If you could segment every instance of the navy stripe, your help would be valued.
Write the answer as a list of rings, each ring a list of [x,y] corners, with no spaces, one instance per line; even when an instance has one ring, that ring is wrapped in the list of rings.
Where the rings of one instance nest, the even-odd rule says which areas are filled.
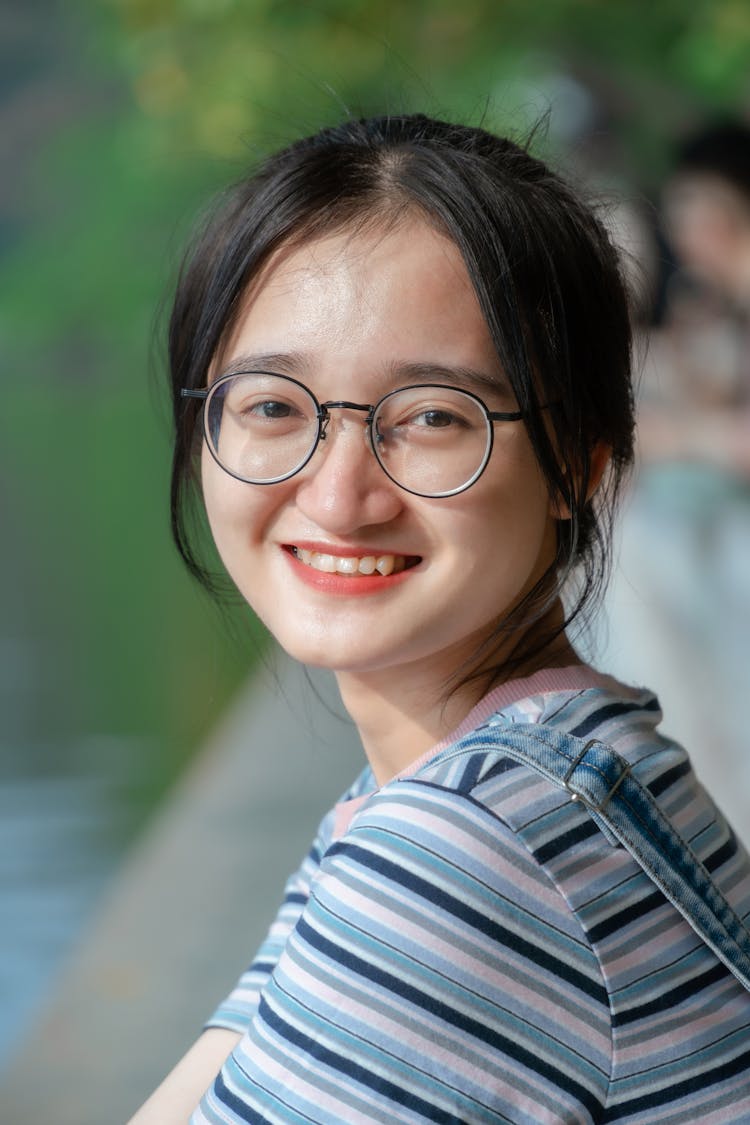
[[[463,793],[471,791],[475,786],[479,778],[480,771],[486,760],[486,756],[478,752],[477,754],[471,755],[456,786],[456,790]]]
[[[519,762],[509,758],[502,758],[498,760],[482,774],[481,779],[482,784],[511,771],[524,768],[529,769]]]
[[[309,858],[288,885],[290,892],[266,944],[213,1025],[248,1031],[192,1121],[294,1125],[343,1125],[353,1119],[456,1125],[479,1121],[536,1121],[554,1116],[619,1125],[674,1120],[697,1122],[711,1112],[723,1121],[739,1122],[750,1092],[750,1014],[739,983],[695,940],[660,891],[636,868],[626,850],[606,847],[586,809],[561,804],[566,796],[525,784],[528,768],[509,756],[513,731],[502,724],[529,723],[526,702],[493,720],[419,769],[406,789],[395,779],[391,791],[400,807],[380,821],[377,808],[332,846],[333,816],[327,816]],[[678,830],[693,840],[703,871],[712,871],[740,917],[750,913],[744,853],[694,782],[686,756],[656,733],[657,701],[584,691],[545,696],[538,726],[540,738],[572,735],[611,743],[650,780],[650,799],[669,802]],[[499,878],[512,880],[511,848],[522,866],[524,895],[520,900]],[[457,934],[456,966],[450,945],[438,955],[433,939],[437,927]],[[489,955],[498,972],[496,987],[487,981],[481,954]],[[428,801],[434,836],[419,828]],[[306,892],[320,875],[321,897],[310,903]],[[370,774],[343,798],[371,790]],[[275,979],[269,972],[286,945],[288,953]],[[411,908],[409,932],[404,935],[403,916]],[[562,899],[546,898],[556,888]]]
[[[691,772],[692,768],[689,760],[685,759],[666,770],[651,781],[646,787],[653,796],[657,797],[686,776]]]
[[[252,1109],[242,1100],[229,1089],[220,1073],[215,1080],[213,1088],[215,1095],[222,1105],[227,1106],[242,1121],[252,1125],[273,1125],[268,1119],[258,1112]]]
[[[416,875],[400,865],[368,851],[359,846],[343,841],[332,846],[328,854],[344,855],[365,867],[402,886],[431,904],[458,918],[467,925],[563,980],[596,1000],[604,1006],[608,1006],[608,997],[605,987],[538,946],[470,907],[464,902],[450,895],[439,886]]]
[[[623,910],[616,912],[609,917],[604,919],[587,930],[587,935],[593,944],[601,941],[613,933],[623,929],[649,913],[665,905],[667,900],[661,890],[657,890]]]
[[[430,1103],[382,1076],[375,1074],[352,1059],[330,1049],[317,1040],[305,1034],[283,1019],[273,1010],[265,999],[261,998],[258,1014],[280,1038],[289,1042],[306,1055],[315,1059],[331,1069],[352,1079],[361,1085],[387,1097],[396,1104],[419,1113],[426,1119],[441,1125],[462,1125],[465,1119]]]
[[[692,977],[673,989],[660,993],[658,997],[648,1002],[626,1010],[613,1011],[612,1021],[613,1027],[621,1027],[662,1012],[687,1000],[717,983],[729,975],[729,971],[720,962],[709,970],[696,977]]]
[[[736,855],[738,848],[737,838],[731,830],[729,838],[714,852],[703,859],[703,863],[709,872],[713,872],[726,863]]]
[[[715,1068],[698,1073],[680,1082],[670,1082],[663,1088],[655,1090],[650,1094],[634,1098],[609,1108],[601,1120],[603,1125],[611,1123],[644,1111],[651,1110],[668,1103],[675,1107],[681,1098],[705,1091],[707,1087],[720,1083],[746,1072],[750,1069],[750,1051]],[[694,1107],[685,1121],[696,1122]]]
[[[602,707],[593,712],[569,732],[573,736],[583,738],[608,721],[635,712],[659,710],[658,702],[654,699],[646,702],[630,702],[618,701]]]
[[[252,962],[247,971],[250,972],[260,972],[270,974],[273,970],[276,963],[276,959],[271,960],[263,958],[258,958]]]
[[[586,816],[579,824],[547,842],[538,848],[534,850],[533,854],[538,863],[544,865],[566,851],[598,834],[600,830],[590,817]]]
[[[440,1019],[445,1023],[464,1031],[479,1041],[514,1055],[516,1051],[521,1051],[520,1058],[531,1059],[536,1057],[499,1032],[490,1028],[486,1023],[460,1012],[435,996],[406,982],[400,977],[378,967],[328,939],[308,923],[303,921],[298,928],[299,936],[325,956],[336,963],[341,964],[365,980],[388,992],[392,992],[406,1001]]]

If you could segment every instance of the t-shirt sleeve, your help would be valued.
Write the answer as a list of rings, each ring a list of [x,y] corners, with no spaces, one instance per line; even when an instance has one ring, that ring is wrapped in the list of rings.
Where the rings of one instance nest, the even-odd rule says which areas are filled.
[[[309,1121],[336,1125],[355,1122],[438,1121],[531,1123],[595,1121],[604,1101],[610,1070],[609,1001],[596,958],[561,893],[499,815],[472,797],[413,779],[384,790],[367,802],[344,837],[330,846],[310,884],[309,894],[270,978],[267,972],[249,1028],[190,1121]]]
[[[283,900],[263,942],[249,966],[242,974],[234,988],[217,1008],[206,1023],[205,1028],[223,1028],[244,1033],[257,1009],[259,997],[278,961],[289,937],[309,899],[310,886],[318,871],[321,859],[330,841],[333,830],[334,814],[332,810],[322,821],[311,847],[297,871],[288,879],[284,889]]]

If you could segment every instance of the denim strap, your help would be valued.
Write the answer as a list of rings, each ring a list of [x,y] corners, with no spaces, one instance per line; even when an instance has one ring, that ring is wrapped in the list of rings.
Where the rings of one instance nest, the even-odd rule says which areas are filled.
[[[500,747],[507,756],[537,770],[569,791],[572,800],[582,802],[594,818],[628,850],[646,873],[744,987],[750,990],[750,932],[729,904],[706,869],[661,810],[648,789],[634,776],[633,767],[608,745],[596,740],[589,741],[533,724],[518,724],[499,732],[491,727],[476,733],[472,741],[487,739]]]

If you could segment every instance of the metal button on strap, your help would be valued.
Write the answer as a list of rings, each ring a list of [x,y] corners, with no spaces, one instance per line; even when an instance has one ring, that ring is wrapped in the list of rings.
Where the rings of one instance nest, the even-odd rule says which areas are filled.
[[[584,760],[588,752],[593,746],[602,745],[598,740],[593,739],[588,741],[571,763],[563,778],[563,784],[570,794],[573,801],[581,801],[594,812],[603,812],[631,771],[631,765],[622,759],[623,767],[614,782],[609,785],[609,780],[598,766],[593,763],[584,763]],[[597,801],[591,793],[573,786],[572,779],[576,770],[583,764],[587,764],[595,773],[599,781],[608,783],[609,787],[602,797]]]

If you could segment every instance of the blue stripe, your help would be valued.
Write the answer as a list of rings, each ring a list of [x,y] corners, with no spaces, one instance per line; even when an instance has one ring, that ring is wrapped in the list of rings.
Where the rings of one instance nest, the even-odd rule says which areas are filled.
[[[330,1049],[317,1040],[303,1033],[276,1013],[262,997],[258,1014],[280,1038],[290,1043],[307,1056],[316,1059],[327,1067],[352,1079],[361,1085],[383,1095],[396,1104],[419,1113],[427,1120],[435,1122],[439,1125],[464,1125],[465,1119],[432,1104],[381,1076],[373,1073],[352,1059]]]
[[[375,966],[368,961],[355,955],[332,942],[305,922],[299,926],[299,935],[312,946],[335,963],[341,964],[364,979],[384,990],[400,996],[408,1002],[447,1024],[500,1051],[556,1084],[567,1081],[565,1074],[541,1060],[537,1054],[521,1046],[514,1040],[487,1026],[485,1022],[466,1015],[432,995]],[[577,1096],[590,1095],[586,1088],[576,1082],[572,1084]],[[572,1048],[559,1044],[564,1051],[580,1060],[581,1056]],[[519,1021],[525,1023],[519,1016]]]
[[[193,1118],[197,1124],[221,1120],[276,1125],[345,1125],[353,1119],[465,1125],[467,1121],[536,1121],[549,1114],[614,1125],[701,1120],[706,1112],[738,1125],[750,1092],[750,1010],[742,1005],[740,987],[710,953],[697,946],[665,898],[633,865],[627,851],[597,842],[599,828],[584,810],[561,804],[535,786],[525,793],[525,766],[503,755],[504,725],[528,724],[528,709],[519,703],[420,768],[405,791],[392,787],[403,818],[399,828],[390,807],[385,821],[367,818],[329,850],[334,818],[329,814],[278,915],[278,925],[237,992],[237,1011],[248,1012],[249,1032]],[[745,861],[734,837],[695,788],[688,760],[654,729],[659,705],[651,699],[595,692],[551,694],[542,700],[538,731],[612,742],[648,776],[651,797],[669,803],[680,831],[691,839],[705,871],[713,871],[740,916],[749,913]],[[479,953],[473,960],[474,978],[451,970],[451,953],[438,961],[432,940],[436,923],[458,933],[457,942],[469,958],[474,945],[508,975],[496,991],[485,984]],[[559,891],[558,916],[511,892],[500,880],[512,842],[530,886]],[[409,812],[421,810],[418,786],[430,787],[435,835],[421,834]],[[321,898],[304,911],[319,855],[332,857],[322,868]],[[266,990],[261,988],[299,918],[288,956]],[[411,906],[418,935],[403,935],[401,902]],[[502,774],[519,769],[521,784],[504,785]],[[319,986],[335,990],[323,1009]],[[533,993],[528,1010],[515,985]],[[367,772],[354,789],[373,788]],[[229,1010],[218,1026],[237,1026]],[[399,1034],[391,1034],[390,1013],[399,1021]],[[679,860],[665,848],[665,863]],[[592,1032],[581,1030],[588,1013]],[[623,967],[621,954],[636,953]]]
[[[691,977],[680,985],[670,990],[661,992],[654,999],[625,1010],[613,1010],[612,1023],[613,1027],[621,1027],[666,1011],[698,994],[705,989],[713,986],[729,975],[728,970],[719,962],[709,970],[697,976]]]
[[[448,893],[439,886],[420,877],[400,865],[353,844],[343,841],[332,846],[327,855],[343,855],[364,867],[403,887],[432,905],[445,911],[486,936],[574,987],[594,999],[604,1007],[608,1007],[608,996],[604,986],[533,943],[489,918]]]
[[[213,1088],[215,1094],[220,1103],[229,1108],[242,1121],[252,1125],[274,1125],[267,1118],[250,1107],[229,1089],[220,1073],[215,1080]]]
[[[585,738],[603,724],[613,719],[623,717],[633,712],[650,711],[659,711],[659,702],[653,699],[645,702],[626,702],[620,701],[606,705],[592,712],[580,723],[569,731],[571,735],[581,738]]]
[[[704,866],[712,873],[736,856],[738,849],[738,844],[736,836],[730,831],[729,838],[714,852],[703,859]]]
[[[622,930],[652,912],[667,904],[667,900],[661,890],[657,890],[622,910],[618,911],[587,929],[587,934],[592,944],[596,944],[612,934]]]
[[[680,1082],[670,1082],[664,1088],[658,1089],[649,1094],[637,1097],[609,1108],[601,1119],[602,1125],[606,1125],[660,1106],[670,1104],[675,1108],[680,1100],[695,1094],[701,1094],[709,1087],[750,1071],[750,1051],[713,1068],[702,1071]],[[697,1123],[694,1107],[684,1119],[686,1122]],[[710,1102],[706,1108],[711,1109]]]
[[[686,777],[691,771],[692,767],[689,760],[685,759],[666,770],[650,782],[646,787],[654,797],[658,797],[664,792],[679,781]]]
[[[486,760],[486,756],[480,753],[470,756],[462,774],[456,785],[456,790],[463,793],[471,791],[475,786],[479,778],[480,771]]]
[[[579,824],[547,842],[533,851],[534,857],[539,864],[544,865],[565,852],[589,839],[600,834],[600,830],[588,814]]]
[[[509,758],[501,758],[496,762],[482,774],[481,779],[482,784],[513,770],[518,770],[527,768],[519,762]]]

